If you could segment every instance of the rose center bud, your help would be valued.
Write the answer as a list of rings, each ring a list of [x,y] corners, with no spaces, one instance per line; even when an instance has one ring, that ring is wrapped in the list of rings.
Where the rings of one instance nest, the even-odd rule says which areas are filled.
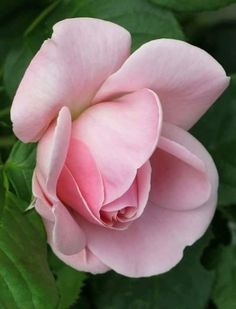
[[[104,224],[110,227],[122,229],[126,228],[132,221],[136,218],[138,209],[138,191],[136,178],[135,180],[129,189],[120,197],[112,202],[101,207],[100,214],[100,218]]]
[[[133,181],[123,193],[113,199],[112,201],[106,202],[107,187],[102,174],[87,145],[79,139],[72,138],[70,144],[66,160],[57,184],[57,195],[60,199],[67,207],[72,209],[81,217],[95,224],[98,224],[108,228],[119,229],[126,229],[136,219],[141,215],[145,207],[148,198],[150,187],[150,176],[151,174],[149,161],[137,170],[136,175]]]
[[[107,211],[101,210],[100,213],[100,217],[104,224],[110,227],[122,228],[126,227],[126,223],[130,222],[135,216],[137,212],[136,209],[136,207],[130,206],[129,206],[117,211]]]

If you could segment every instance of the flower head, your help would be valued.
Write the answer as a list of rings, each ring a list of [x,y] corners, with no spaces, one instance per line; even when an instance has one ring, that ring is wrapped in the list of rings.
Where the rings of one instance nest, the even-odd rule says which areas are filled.
[[[42,217],[47,231],[48,241],[55,253],[68,264],[77,269],[97,273],[113,269],[122,274],[133,277],[148,276],[165,272],[178,263],[182,256],[184,248],[197,240],[206,230],[214,214],[217,198],[218,176],[215,166],[209,154],[199,142],[186,131],[199,119],[226,88],[229,81],[222,67],[206,52],[185,42],[168,39],[155,40],[147,43],[130,55],[130,34],[123,28],[110,22],[87,18],[76,18],[62,21],[55,25],[52,38],[45,42],[28,67],[14,98],[11,115],[15,134],[24,142],[38,142],[36,166],[33,179],[33,192],[36,199],[35,208]]]

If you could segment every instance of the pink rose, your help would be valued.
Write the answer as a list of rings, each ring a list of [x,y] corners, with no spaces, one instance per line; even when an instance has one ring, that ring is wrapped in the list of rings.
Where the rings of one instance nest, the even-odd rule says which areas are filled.
[[[33,179],[33,193],[36,199],[35,208],[42,217],[47,231],[48,241],[56,255],[75,269],[98,273],[112,269],[119,273],[132,277],[149,276],[167,271],[181,260],[184,248],[194,243],[206,230],[214,214],[217,198],[218,177],[214,163],[204,147],[186,131],[200,118],[230,83],[222,67],[206,52],[185,42],[169,39],[155,40],[145,44],[130,56],[130,35],[124,28],[109,22],[88,18],[77,18],[61,21],[55,25],[52,38],[45,41],[27,69],[15,96],[11,112],[14,132],[24,142],[38,142],[37,161]]]

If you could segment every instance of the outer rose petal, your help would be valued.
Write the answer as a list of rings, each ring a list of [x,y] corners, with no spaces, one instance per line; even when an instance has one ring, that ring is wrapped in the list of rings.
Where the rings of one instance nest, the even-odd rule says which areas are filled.
[[[37,197],[35,205],[36,211],[40,214],[42,218],[47,231],[48,241],[52,249],[57,256],[67,264],[76,269],[83,271],[87,271],[93,273],[101,273],[105,272],[110,269],[95,257],[85,246],[85,235],[81,230],[79,224],[73,219],[68,216],[69,212],[66,210],[62,204],[58,205],[63,209],[55,212],[52,207],[47,202],[38,182],[36,177],[34,173],[33,180],[33,194]],[[66,220],[66,218],[70,218],[65,223],[69,229],[68,234],[64,230],[64,225],[60,226],[60,222],[63,223],[62,220]],[[63,217],[57,219],[54,213],[58,214],[62,213]],[[55,221],[57,220],[57,228],[55,228]],[[70,231],[71,223],[73,227]],[[59,233],[57,236],[57,230]],[[71,235],[70,232],[74,232]],[[64,232],[64,235],[60,234]],[[61,236],[63,237],[61,240]],[[67,238],[69,235],[69,239]]]
[[[56,125],[53,123],[39,143],[37,151],[37,164],[33,181],[33,191],[36,198],[36,209],[43,218],[47,231],[48,236],[56,249],[64,254],[74,254],[85,248],[85,235],[78,224],[71,215],[70,213],[58,199],[56,195],[56,189],[57,181],[65,161],[70,140],[71,126],[71,120],[70,113],[67,107],[63,107],[59,113]]]
[[[63,107],[58,115],[57,122],[52,124],[42,138],[38,144],[37,151],[37,155],[36,174],[40,184],[47,197],[52,200],[57,201],[56,192],[56,188],[58,179],[66,159],[67,154],[71,135],[71,118],[70,113],[67,107]]]
[[[88,109],[77,119],[73,123],[72,134],[73,138],[77,138],[85,143],[88,147],[97,164],[104,182],[105,196],[104,204],[111,202],[126,192],[131,185],[136,175],[137,169],[143,165],[148,160],[155,148],[160,134],[162,122],[162,110],[157,96],[151,91],[147,89],[143,89],[134,93],[128,94],[112,102],[104,102],[93,106]]]
[[[215,167],[210,156],[203,146],[192,136],[187,132],[173,125],[167,124],[165,122],[162,132],[162,136],[159,141],[158,147],[151,159],[152,171],[152,182],[150,198],[151,201],[161,207],[174,209],[175,210],[181,210],[195,208],[203,204],[209,199],[212,190],[216,191],[217,176]],[[211,179],[212,175],[215,175],[216,179]]]
[[[108,78],[99,91],[95,99],[96,102],[104,100],[123,93],[134,91],[144,88],[149,88],[157,93],[162,104],[164,120],[185,128],[190,128],[205,112],[220,95],[228,85],[229,81],[225,74],[224,70],[219,63],[207,53],[201,49],[181,41],[170,39],[160,39],[149,42],[145,44],[130,56],[120,69]]]
[[[54,216],[52,212],[52,205],[50,201],[48,200],[43,192],[41,187],[36,176],[36,173],[34,172],[32,180],[32,186],[33,196],[35,197],[35,201],[34,205],[37,212],[39,213],[41,217],[50,221],[54,221]]]
[[[131,277],[142,277],[160,274],[167,271],[176,265],[181,259],[183,255],[183,251],[185,247],[191,245],[204,234],[214,214],[217,197],[215,193],[208,202],[199,208],[187,211],[176,211],[158,207],[157,205],[151,204],[147,205],[142,216],[127,229],[122,231],[108,230],[86,222],[81,223],[86,235],[88,247],[101,261],[112,269],[121,274]]]
[[[86,234],[88,248],[105,264],[117,272],[130,277],[139,277],[159,274],[167,271],[174,266],[181,260],[183,253],[185,247],[192,244],[204,234],[214,214],[217,200],[218,175],[214,164],[210,156],[194,138],[183,130],[171,125],[164,126],[163,135],[170,137],[175,138],[175,142],[193,151],[195,155],[203,161],[205,165],[211,186],[211,194],[208,200],[204,204],[197,208],[189,210],[177,211],[161,207],[149,201],[142,216],[130,226],[127,230],[121,231],[107,230],[89,223],[85,221],[79,220]]]
[[[50,228],[47,225],[47,233],[49,238],[50,236],[50,241],[57,250],[64,254],[69,255],[77,253],[81,251],[85,246],[86,241],[85,239],[85,235],[83,231],[79,225],[74,219],[67,209],[59,201],[57,204],[53,205],[52,210],[55,217],[55,221],[53,223],[49,222]]]
[[[101,262],[91,251],[86,248],[79,252],[79,253],[72,255],[63,255],[61,252],[57,251],[52,245],[52,249],[57,256],[63,261],[70,266],[78,270],[88,272],[95,274],[107,272],[110,268]]]
[[[48,242],[59,252],[66,255],[71,255],[80,252],[85,246],[85,235],[80,226],[75,220],[70,213],[63,204],[59,202],[59,201],[52,206],[50,206],[41,199],[37,197],[36,203],[35,207],[38,213],[42,216],[45,227],[47,231]]]
[[[218,173],[212,158],[211,157],[204,147],[202,146],[200,142],[189,133],[182,129],[177,127],[177,126],[171,124],[165,123],[163,127],[162,134],[165,138],[167,138],[188,149],[195,155],[203,162],[204,162],[205,167],[208,178],[211,185],[211,195],[213,195],[217,193],[218,185]]]
[[[32,61],[23,78],[15,96],[11,112],[11,116],[14,131],[18,138],[25,142],[38,141],[49,124],[55,117],[63,105],[68,106],[74,116],[90,104],[91,100],[98,89],[107,77],[118,69],[124,61],[129,56],[130,48],[130,34],[123,28],[115,24],[105,21],[89,18],[76,18],[62,21],[58,23],[53,27],[54,31],[52,38],[44,42],[41,48]]]

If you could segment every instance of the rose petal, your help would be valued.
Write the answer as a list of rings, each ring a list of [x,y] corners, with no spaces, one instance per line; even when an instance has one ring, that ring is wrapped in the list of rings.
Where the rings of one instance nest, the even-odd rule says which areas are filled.
[[[32,180],[32,187],[33,195],[35,198],[35,208],[36,210],[40,215],[43,218],[53,222],[54,221],[54,217],[52,211],[52,205],[43,192],[43,191],[40,185],[35,172],[34,172]]]
[[[55,217],[55,221],[53,225],[52,234],[48,237],[51,237],[50,243],[53,243],[53,246],[60,252],[64,254],[69,255],[77,253],[81,251],[85,246],[86,241],[85,239],[85,235],[83,231],[79,225],[74,219],[66,208],[59,202],[53,206],[52,210]]]
[[[137,220],[126,230],[119,231],[109,230],[96,226],[85,221],[79,220],[86,234],[88,248],[105,264],[117,272],[130,277],[138,277],[156,275],[167,271],[174,266],[181,260],[184,248],[192,244],[204,234],[214,214],[217,200],[218,176],[213,160],[200,144],[190,135],[183,130],[171,125],[165,125],[163,129],[163,133],[165,137],[174,137],[176,143],[191,150],[205,165],[209,181],[211,185],[211,194],[208,200],[198,208],[180,211],[161,207],[149,201],[141,217]]]
[[[151,159],[152,171],[152,182],[150,198],[153,202],[159,206],[176,210],[190,209],[193,208],[198,207],[206,202],[211,194],[212,189],[214,192],[217,181],[217,176],[216,169],[209,154],[203,146],[192,136],[187,132],[173,125],[172,125],[166,123],[163,125],[162,136],[159,141],[158,147]],[[211,179],[212,175],[215,175],[216,179]]]
[[[118,69],[128,56],[130,49],[130,35],[126,30],[119,26],[109,22],[101,20],[89,18],[76,18],[64,20],[56,24],[53,28],[54,32],[51,39],[45,41],[41,48],[28,67],[15,96],[11,112],[11,117],[13,124],[13,129],[18,138],[25,142],[36,141],[40,138],[50,123],[57,115],[62,106],[68,106],[74,117],[89,104],[95,93],[107,77]]]
[[[139,217],[143,212],[147,204],[151,187],[151,177],[152,171],[151,166],[149,161],[148,161],[138,170],[137,174],[137,178],[138,196],[138,203],[139,207],[137,213],[137,217]]]
[[[122,196],[110,203],[104,205],[101,209],[104,215],[111,213],[120,211],[125,210],[123,220],[117,220],[120,222],[126,223],[134,220],[141,216],[144,210],[148,200],[150,190],[151,180],[151,168],[150,163],[148,160],[143,166],[138,169],[137,174],[135,180],[129,189]],[[127,224],[123,224],[123,228],[127,228]],[[130,217],[127,217],[127,212],[129,212]],[[122,224],[119,226],[122,230]],[[128,208],[129,210],[125,209]]]
[[[96,163],[87,146],[81,141],[72,138],[70,144],[66,161],[61,174],[58,180],[57,187],[57,193],[61,201],[92,222],[99,223],[99,212],[104,199],[104,191],[102,179],[99,171],[96,165]]]
[[[85,246],[85,235],[79,224],[75,220],[70,213],[63,204],[59,200],[52,206],[47,205],[49,204],[44,203],[42,199],[37,199],[35,208],[38,213],[42,216],[45,227],[47,232],[48,242],[59,252],[63,254],[68,255],[74,254],[80,252]]]
[[[36,209],[40,215],[44,218],[45,225],[47,230],[48,237],[55,248],[59,251],[65,254],[73,254],[78,252],[85,247],[85,236],[79,225],[73,218],[69,212],[60,202],[57,197],[56,192],[57,182],[66,158],[70,139],[71,129],[71,120],[70,113],[67,107],[63,107],[58,116],[57,123],[52,124],[38,144],[37,153],[37,163],[33,180],[33,191],[36,198]]]
[[[164,120],[185,128],[190,128],[206,111],[211,105],[220,95],[229,84],[229,78],[227,78],[224,70],[219,63],[206,52],[185,42],[171,39],[162,39],[149,42],[145,44],[130,56],[120,69],[108,78],[101,88],[96,96],[95,101],[103,101],[123,93],[134,91],[144,88],[149,88],[156,92],[159,97],[162,104]]]
[[[108,271],[110,268],[101,262],[91,251],[86,248],[79,252],[79,253],[72,255],[65,255],[58,251],[53,247],[52,248],[53,250],[56,255],[63,261],[68,265],[76,269],[76,270],[88,272],[95,274],[103,273]]]
[[[55,122],[51,125],[38,144],[37,151],[37,157],[36,172],[37,178],[43,190],[47,197],[53,201],[57,201],[56,192],[56,188],[58,179],[66,159],[67,154],[70,140],[71,132],[71,120],[70,113],[67,107],[63,107],[59,113],[58,118],[56,124]]]
[[[147,89],[143,89],[134,93],[126,95],[112,102],[101,103],[93,106],[88,109],[73,123],[72,136],[84,142],[88,147],[97,164],[103,179],[105,192],[105,199],[104,204],[108,203],[119,197],[126,192],[134,180],[138,168],[140,167],[148,160],[155,148],[159,137],[162,123],[162,113],[159,101],[156,95],[151,91]]]
[[[208,202],[202,206],[188,211],[176,211],[159,207],[153,204],[149,204],[145,209],[143,215],[126,230],[118,231],[112,230],[108,230],[84,221],[81,224],[86,234],[88,248],[106,265],[120,274],[131,277],[145,277],[159,274],[167,271],[176,265],[181,259],[183,255],[183,251],[185,247],[191,245],[204,234],[214,214],[217,196],[215,191]]]

